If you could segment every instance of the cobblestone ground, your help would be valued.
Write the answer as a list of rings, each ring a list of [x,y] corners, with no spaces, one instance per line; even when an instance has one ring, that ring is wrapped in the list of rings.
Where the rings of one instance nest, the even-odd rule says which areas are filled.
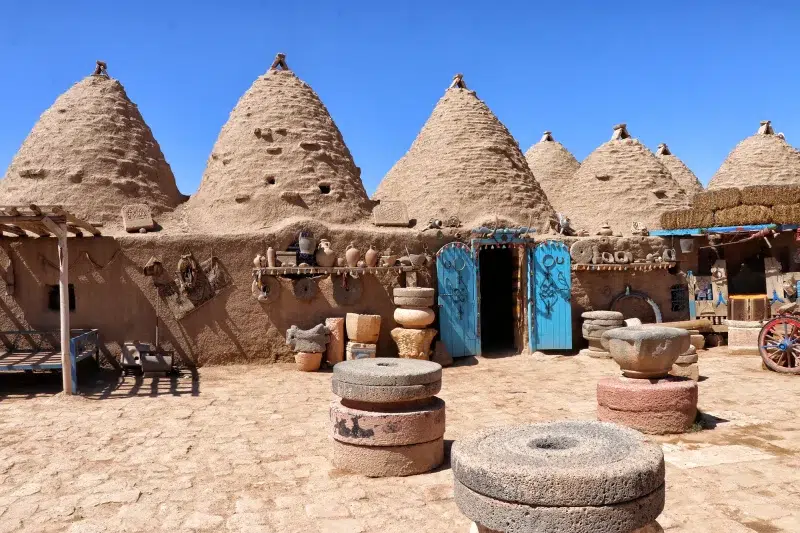
[[[213,531],[251,533],[282,532],[467,532],[470,524],[453,503],[449,466],[427,475],[390,479],[368,479],[334,470],[328,459],[327,423],[330,373],[299,373],[289,365],[204,368],[196,383],[188,375],[172,381],[126,380],[112,384],[100,382],[85,396],[70,398],[55,394],[59,377],[39,377],[22,385],[5,375],[0,382],[0,531],[93,533],[98,532]],[[667,506],[659,521],[668,532],[800,532],[800,379],[761,370],[759,358],[731,357],[721,348],[701,353],[700,405],[713,429],[658,440],[663,444],[667,460]],[[614,362],[577,357],[537,358],[521,355],[497,359],[479,358],[471,364],[445,369],[442,397],[447,403],[447,440],[451,441],[485,426],[573,418],[594,418],[596,380],[618,372]]]

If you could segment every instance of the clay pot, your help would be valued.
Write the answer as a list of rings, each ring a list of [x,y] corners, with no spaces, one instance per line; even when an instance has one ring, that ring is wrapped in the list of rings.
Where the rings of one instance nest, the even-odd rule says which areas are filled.
[[[352,267],[356,267],[360,259],[361,255],[360,251],[357,249],[353,243],[350,243],[347,248],[345,253],[345,257],[347,266]]]
[[[427,257],[423,254],[410,254],[409,258],[411,265],[415,267],[420,267],[424,265],[427,261]]]
[[[612,358],[620,367],[624,376],[631,378],[658,378],[666,376],[679,356],[687,351],[690,345],[689,333],[685,330],[674,328],[655,326],[634,326],[609,330],[603,333],[603,339]]]
[[[377,342],[379,336],[381,320],[381,315],[371,315],[348,313],[345,320],[347,336],[349,340],[355,342],[372,344]]]
[[[298,238],[298,245],[301,254],[310,255],[315,253],[316,242],[314,238],[312,233],[308,231],[301,231]]]
[[[613,231],[608,223],[602,224],[600,229],[597,233],[597,235],[604,236],[611,236],[613,235]]]
[[[266,254],[266,262],[268,267],[273,267],[277,266],[277,256],[275,251],[272,247],[268,247]]]
[[[393,315],[396,322],[405,328],[418,329],[422,329],[433,323],[435,319],[435,314],[432,309],[425,307],[404,307],[400,308],[396,308]]]
[[[321,239],[315,255],[317,265],[323,267],[333,267],[337,260],[335,251],[332,250],[330,243],[327,239]]]
[[[338,257],[336,261],[336,265],[339,267],[346,267],[347,265],[345,258],[339,257]]]
[[[300,352],[295,352],[295,359],[298,370],[306,372],[310,372],[317,371],[320,367],[322,359],[322,353]]]
[[[364,259],[367,267],[374,267],[378,264],[379,254],[374,248],[371,244],[368,250],[365,254]]]
[[[257,254],[253,260],[253,264],[254,268],[260,268],[266,265],[266,261],[265,257],[260,254]]]
[[[397,256],[395,255],[385,255],[381,257],[381,264],[384,266],[390,267],[394,266],[397,261]]]

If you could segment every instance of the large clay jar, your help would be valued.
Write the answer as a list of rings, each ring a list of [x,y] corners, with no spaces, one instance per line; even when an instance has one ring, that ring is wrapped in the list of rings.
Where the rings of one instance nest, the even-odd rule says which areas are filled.
[[[361,256],[360,252],[353,243],[350,243],[347,248],[345,253],[345,257],[348,267],[357,267],[359,261]]]
[[[609,350],[611,357],[620,367],[624,376],[631,378],[658,378],[666,376],[679,356],[687,351],[690,345],[689,333],[685,330],[674,328],[655,326],[635,326],[609,330],[603,333],[603,339]]]
[[[301,231],[298,238],[298,245],[301,254],[310,255],[315,253],[316,242],[315,241],[312,233],[308,231]]]
[[[317,371],[320,367],[322,359],[322,353],[300,352],[295,352],[295,359],[298,370],[306,372],[310,372]]]
[[[277,255],[275,251],[272,247],[267,248],[266,257],[267,266],[270,267],[275,267],[277,264]]]
[[[333,267],[336,263],[336,254],[330,246],[330,242],[326,239],[321,239],[315,257],[318,266],[325,267]]]
[[[405,328],[418,329],[422,329],[433,323],[435,319],[435,314],[432,309],[425,307],[404,307],[400,308],[396,308],[393,315],[396,322]]]
[[[379,257],[379,252],[370,245],[369,249],[365,254],[364,259],[367,267],[374,267],[377,265]]]

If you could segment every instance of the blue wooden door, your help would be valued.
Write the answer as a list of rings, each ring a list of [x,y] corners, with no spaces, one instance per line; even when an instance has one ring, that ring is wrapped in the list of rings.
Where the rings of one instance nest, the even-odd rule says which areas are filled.
[[[437,265],[439,316],[441,339],[452,357],[462,357],[480,354],[480,346],[477,316],[477,261],[471,249],[464,243],[449,243],[440,249],[437,255]]]
[[[571,261],[568,248],[562,243],[557,241],[547,241],[528,249],[528,310],[530,346],[532,350],[572,350],[571,282]]]

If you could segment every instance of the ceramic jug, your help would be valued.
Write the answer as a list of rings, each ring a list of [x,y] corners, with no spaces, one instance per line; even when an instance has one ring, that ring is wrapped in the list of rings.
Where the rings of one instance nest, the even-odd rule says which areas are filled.
[[[379,252],[374,249],[371,244],[369,248],[365,254],[364,259],[367,267],[376,267],[379,257]]]
[[[336,263],[336,253],[331,248],[329,240],[325,239],[321,239],[315,256],[316,258],[317,265],[323,267],[333,267]]]
[[[272,247],[268,247],[266,254],[266,263],[268,267],[275,267],[277,264],[277,256],[275,251]]]
[[[345,254],[346,262],[349,267],[355,267],[357,266],[361,256],[360,252],[353,243],[350,243],[347,248]]]

